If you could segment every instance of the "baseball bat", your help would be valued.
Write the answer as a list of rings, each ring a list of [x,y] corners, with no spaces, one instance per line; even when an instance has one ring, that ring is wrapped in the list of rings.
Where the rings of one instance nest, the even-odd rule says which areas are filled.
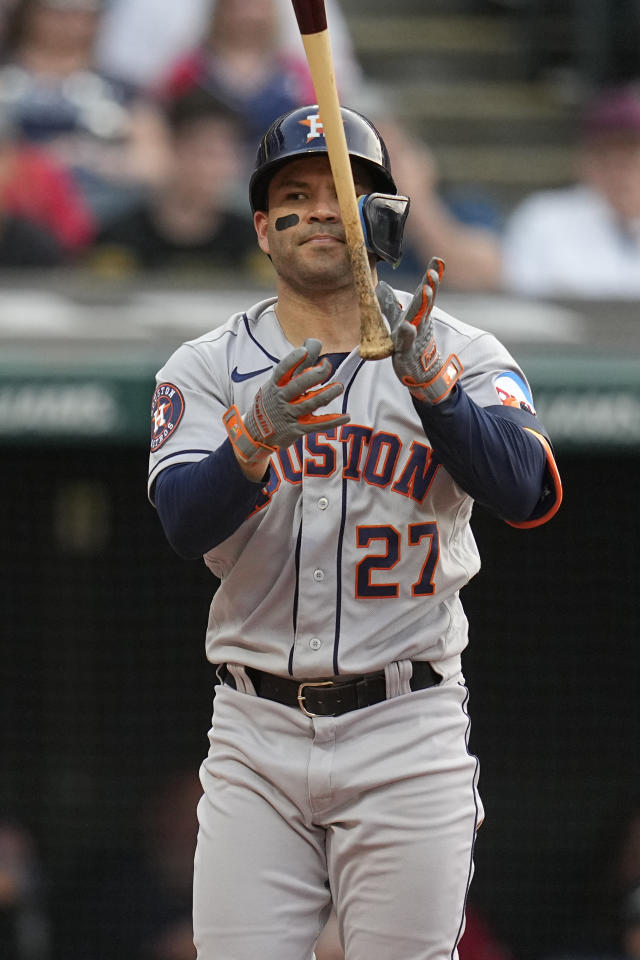
[[[392,354],[393,344],[377,301],[363,233],[350,159],[344,130],[335,78],[324,0],[292,0],[316,95],[339,205],[343,222],[360,312],[360,355],[366,360],[381,359]]]

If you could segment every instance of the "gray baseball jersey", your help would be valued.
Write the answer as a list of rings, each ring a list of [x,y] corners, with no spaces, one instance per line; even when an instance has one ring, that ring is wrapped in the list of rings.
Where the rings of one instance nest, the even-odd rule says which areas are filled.
[[[460,655],[467,642],[467,623],[458,592],[480,568],[479,554],[469,524],[473,502],[438,462],[405,387],[397,380],[390,359],[364,363],[355,349],[340,364],[332,375],[344,384],[344,393],[323,412],[347,410],[352,420],[342,427],[310,435],[272,456],[270,474],[258,506],[234,533],[204,556],[206,564],[221,582],[211,605],[206,641],[207,658],[214,663],[239,663],[278,675],[311,678],[378,671],[394,660],[429,660],[445,679],[460,674]],[[203,458],[227,439],[221,416],[231,404],[246,412],[259,386],[269,378],[276,363],[293,349],[279,326],[271,297],[232,317],[224,325],[180,347],[158,373],[153,403],[149,490],[166,467]],[[434,334],[442,357],[455,352],[464,366],[461,382],[469,396],[481,407],[517,399],[533,410],[529,385],[514,359],[493,335],[468,325],[434,307]],[[411,294],[397,292],[398,301],[405,307]]]

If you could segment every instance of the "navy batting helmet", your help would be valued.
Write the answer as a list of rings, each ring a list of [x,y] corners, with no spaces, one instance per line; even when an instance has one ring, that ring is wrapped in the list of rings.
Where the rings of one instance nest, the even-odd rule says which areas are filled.
[[[321,120],[317,104],[297,108],[275,120],[263,136],[258,149],[254,171],[250,179],[249,192],[252,211],[267,209],[267,194],[269,181],[278,168],[290,160],[311,155],[328,153]],[[379,133],[370,121],[354,110],[342,107],[341,111],[348,150],[352,159],[359,160],[373,176],[374,190],[386,194],[397,194],[397,188],[392,176],[388,151]]]

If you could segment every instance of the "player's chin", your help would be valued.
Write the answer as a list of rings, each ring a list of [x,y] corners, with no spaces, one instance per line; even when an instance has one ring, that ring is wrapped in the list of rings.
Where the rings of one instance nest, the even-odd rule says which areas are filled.
[[[327,245],[327,251],[306,251],[303,245],[298,247],[287,256],[274,258],[274,265],[278,274],[303,292],[308,292],[309,289],[328,289],[352,282],[352,275],[346,245],[342,244]]]
[[[311,264],[306,264],[301,273],[309,287],[321,288],[326,290],[332,288],[334,289],[353,282],[353,277],[348,259],[331,259],[327,258],[321,261],[319,260]]]
[[[316,269],[320,270],[331,269],[335,270],[349,264],[348,249],[342,241],[333,241],[321,242],[312,241],[304,244],[299,248],[301,262],[309,269]]]

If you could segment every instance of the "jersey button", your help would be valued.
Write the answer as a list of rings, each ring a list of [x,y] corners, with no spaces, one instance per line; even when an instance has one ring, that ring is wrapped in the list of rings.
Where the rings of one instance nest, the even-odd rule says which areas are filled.
[[[324,581],[325,577],[324,571],[320,569],[316,569],[313,574],[313,577],[315,581],[320,582]]]
[[[322,645],[322,641],[318,638],[312,638],[309,643],[310,648],[315,651],[320,649]]]
[[[318,502],[318,506],[320,510],[326,510],[329,504],[329,502],[327,498],[323,496],[323,497],[319,498]]]

